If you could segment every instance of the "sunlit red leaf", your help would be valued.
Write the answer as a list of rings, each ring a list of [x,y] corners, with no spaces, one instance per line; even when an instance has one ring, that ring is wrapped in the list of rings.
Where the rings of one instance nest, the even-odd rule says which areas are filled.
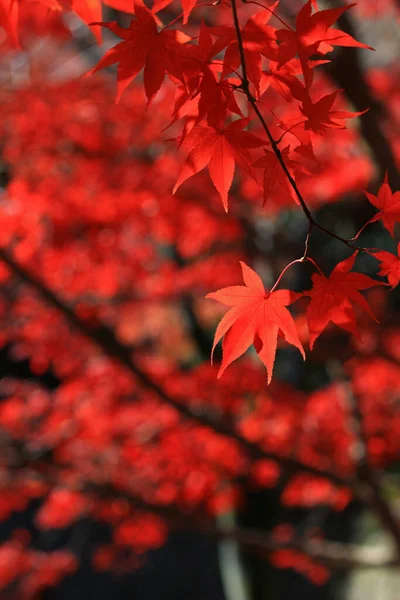
[[[281,332],[288,343],[293,345],[305,356],[292,316],[286,307],[298,299],[300,295],[287,290],[280,290],[269,292],[265,290],[262,281],[255,271],[241,261],[244,286],[235,286],[222,289],[207,295],[207,298],[215,299],[225,305],[232,307],[225,315],[219,324],[215,334],[212,352],[223,337],[223,360],[217,376],[220,377],[228,366],[243,354],[253,343],[261,360],[266,367],[268,375],[268,383],[271,382],[276,353],[278,333]]]
[[[247,172],[251,173],[251,156],[249,149],[260,147],[267,143],[260,138],[243,130],[248,121],[244,119],[240,119],[231,123],[224,129],[218,130],[213,127],[199,125],[194,128],[185,140],[184,145],[190,151],[174,187],[174,193],[185,180],[199,172],[208,165],[211,179],[221,198],[225,211],[228,211],[228,193],[232,183],[236,163]]]
[[[152,13],[144,6],[135,2],[135,19],[132,20],[128,29],[121,28],[116,22],[102,23],[98,24],[111,30],[123,40],[107,52],[97,65],[90,73],[94,73],[118,62],[117,79],[117,102],[128,86],[143,68],[144,85],[149,105],[160,88],[167,72],[174,72],[174,61],[178,59],[177,54],[179,45],[187,42],[190,38],[178,30],[163,30],[158,32],[156,21]]]

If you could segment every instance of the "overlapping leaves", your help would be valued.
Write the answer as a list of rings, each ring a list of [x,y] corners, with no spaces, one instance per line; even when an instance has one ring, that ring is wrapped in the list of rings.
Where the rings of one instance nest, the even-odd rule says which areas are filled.
[[[117,78],[117,101],[126,88],[143,69],[144,85],[149,104],[159,90],[167,73],[174,74],[179,67],[179,55],[180,45],[186,43],[190,38],[182,32],[175,30],[165,30],[158,31],[156,20],[152,13],[146,7],[135,3],[135,14],[136,18],[132,20],[128,29],[121,28],[116,22],[98,24],[111,30],[123,40],[108,51],[92,71],[94,72],[118,63]]]
[[[238,358],[253,344],[258,354],[268,371],[268,384],[271,380],[277,345],[278,332],[282,333],[286,341],[298,348],[304,357],[304,352],[292,317],[286,307],[303,295],[310,298],[307,313],[310,346],[312,350],[316,340],[330,322],[357,336],[358,334],[354,306],[358,306],[375,319],[366,299],[360,292],[381,283],[361,273],[351,271],[357,255],[356,251],[350,257],[339,263],[328,278],[320,272],[312,275],[312,288],[301,295],[288,290],[266,291],[259,276],[246,263],[241,263],[245,285],[224,288],[206,296],[232,307],[218,325],[214,338],[213,353],[217,343],[224,337],[223,346],[223,360],[217,376],[220,377],[229,364]]]
[[[315,69],[328,60],[326,56],[337,46],[371,48],[334,26],[339,17],[353,5],[319,11],[317,0],[308,0],[298,13],[294,28],[277,14],[278,1],[261,10],[257,8],[240,30],[236,15],[232,23],[209,27],[202,23],[198,36],[191,37],[179,28],[180,19],[185,26],[196,5],[196,0],[181,0],[183,13],[164,27],[155,14],[169,6],[171,0],[154,0],[151,10],[140,0],[104,0],[105,4],[134,15],[128,27],[123,27],[117,22],[101,22],[101,0],[38,0],[52,10],[72,10],[91,27],[100,43],[102,27],[109,30],[120,40],[104,54],[91,73],[117,65],[117,101],[136,76],[142,73],[148,107],[160,90],[166,77],[175,85],[178,91],[170,125],[182,125],[181,133],[175,136],[179,145],[187,154],[174,188],[174,192],[189,178],[208,167],[210,177],[226,211],[236,165],[259,184],[266,204],[271,195],[298,202],[300,195],[296,186],[299,174],[309,174],[307,162],[315,161],[313,141],[328,130],[345,128],[347,120],[365,112],[350,112],[334,105],[339,101],[337,90],[317,98],[312,87]],[[223,359],[219,375],[253,343],[271,381],[279,333],[304,355],[304,351],[288,306],[301,295],[285,290],[266,291],[258,275],[242,262],[244,285],[222,289],[208,296],[231,307],[217,328],[215,344],[223,338]],[[361,292],[380,283],[362,274],[352,271],[357,252],[335,267],[328,278],[320,272],[312,275],[312,289],[303,293],[309,300],[307,316],[311,347],[328,324],[333,323],[357,336],[357,328],[354,307],[358,306],[373,316]],[[400,221],[400,192],[392,193],[386,176],[377,196],[367,193],[368,198],[380,211],[370,222],[380,220],[393,237],[396,222]],[[275,142],[261,113],[263,98],[270,92],[291,105],[292,114],[286,119],[275,116],[273,104],[265,103],[283,135]],[[0,22],[14,44],[18,46],[18,22],[19,0],[0,0]],[[398,260],[395,255],[383,251],[374,253],[380,264],[380,274],[388,277],[390,285],[395,286],[400,281]]]

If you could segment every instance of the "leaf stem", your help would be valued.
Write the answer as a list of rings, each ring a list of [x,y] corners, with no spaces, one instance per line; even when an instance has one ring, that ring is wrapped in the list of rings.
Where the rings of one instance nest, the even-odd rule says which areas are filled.
[[[290,263],[283,269],[273,287],[271,288],[270,293],[272,293],[276,289],[287,270],[296,263],[300,263],[304,262],[303,258],[298,259],[294,260]]]
[[[304,253],[302,259],[303,261],[307,260],[307,257],[309,249],[309,241],[311,234],[313,226],[313,222],[310,221],[308,230],[305,242],[305,246]]]
[[[368,225],[369,225],[377,220],[376,215],[375,215],[365,223],[354,237],[349,240],[350,241],[357,241],[357,240],[360,235]]]
[[[326,277],[325,275],[318,265],[312,258],[308,257],[306,257],[305,260],[313,264],[313,265],[320,274],[321,275],[324,277]]]
[[[297,263],[303,263],[307,261],[313,264],[313,265],[320,274],[325,277],[324,273],[322,271],[315,261],[309,257],[308,257],[304,255],[300,259],[296,259],[289,263],[282,271],[279,276],[277,280],[271,289],[270,292],[271,294],[277,288],[280,282],[284,275],[290,267]]]

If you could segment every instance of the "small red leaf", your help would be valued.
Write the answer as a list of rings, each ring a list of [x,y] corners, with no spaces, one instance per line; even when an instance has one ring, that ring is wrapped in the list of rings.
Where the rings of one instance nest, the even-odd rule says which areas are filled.
[[[281,332],[288,343],[294,345],[305,359],[304,350],[300,341],[293,318],[286,307],[299,298],[300,294],[295,294],[287,290],[280,290],[269,293],[265,290],[261,280],[255,271],[241,261],[244,286],[235,286],[222,289],[206,296],[232,307],[221,320],[216,330],[212,352],[219,341],[224,337],[223,346],[223,359],[218,374],[220,378],[227,366],[240,357],[253,343],[261,360],[267,369],[269,383],[271,382],[276,353],[278,333]]]
[[[374,256],[380,261],[380,268],[379,275],[383,276],[387,276],[389,284],[394,288],[400,283],[400,242],[397,248],[397,256],[393,254],[386,251],[382,251],[374,252]]]
[[[364,290],[376,285],[382,285],[382,283],[374,280],[363,274],[350,271],[353,267],[357,252],[338,264],[333,270],[329,278],[319,274],[313,274],[312,278],[313,284],[312,290],[303,293],[311,298],[307,313],[307,318],[310,335],[310,347],[313,348],[314,343],[328,323],[332,322],[358,337],[358,333],[353,304],[357,304],[367,312],[376,320],[367,302],[359,290]]]
[[[377,208],[381,210],[376,216],[374,220],[382,220],[384,227],[388,230],[393,238],[394,232],[394,227],[396,223],[400,222],[400,191],[393,193],[392,192],[388,182],[388,177],[386,172],[384,180],[376,196],[365,191],[368,200]]]

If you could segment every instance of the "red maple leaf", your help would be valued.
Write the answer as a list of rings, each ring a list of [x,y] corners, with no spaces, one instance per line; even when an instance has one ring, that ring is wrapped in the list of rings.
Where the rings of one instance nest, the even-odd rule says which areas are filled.
[[[318,134],[322,134],[326,129],[342,129],[346,128],[345,120],[359,116],[365,113],[368,109],[358,112],[353,112],[340,110],[331,110],[339,92],[337,91],[323,97],[314,103],[308,95],[303,99],[300,110],[307,119],[304,125],[305,129],[311,130]]]
[[[296,17],[296,30],[284,29],[278,30],[276,34],[279,41],[279,64],[283,65],[298,54],[302,67],[304,79],[307,87],[311,85],[313,77],[313,72],[309,65],[308,61],[312,55],[324,55],[333,50],[333,46],[348,46],[372,49],[372,48],[356,40],[348,34],[338,29],[331,29],[332,26],[342,14],[354,5],[350,5],[343,7],[318,11],[312,14],[312,7],[317,5],[314,0],[308,0]]]
[[[357,304],[367,312],[375,319],[366,300],[359,290],[364,290],[376,285],[383,285],[362,273],[351,272],[357,253],[356,251],[353,255],[339,263],[333,270],[329,278],[317,273],[312,275],[313,288],[303,293],[311,298],[307,311],[307,318],[310,335],[310,346],[312,350],[315,341],[330,321],[357,336],[358,334],[353,304]]]
[[[386,251],[382,251],[374,252],[373,254],[380,262],[380,268],[379,275],[383,276],[387,276],[389,283],[393,288],[397,286],[400,282],[400,242],[397,248],[397,256],[391,253]]]
[[[146,7],[135,2],[135,13],[136,19],[132,19],[128,29],[121,28],[116,22],[103,23],[93,23],[108,28],[123,40],[107,52],[90,74],[112,65],[118,62],[117,79],[117,102],[127,87],[134,79],[144,67],[144,85],[149,104],[160,89],[167,72],[179,77],[180,73],[180,68],[178,56],[180,46],[191,39],[181,31],[164,29],[158,32],[156,21],[153,15]]]
[[[228,193],[232,183],[236,163],[251,176],[252,172],[251,165],[251,155],[248,149],[263,146],[268,142],[242,129],[248,124],[248,119],[238,119],[224,128],[219,129],[201,124],[197,125],[186,137],[184,144],[190,151],[173,190],[173,194],[185,180],[199,172],[208,165],[211,179],[221,198],[225,211],[228,212]]]
[[[301,71],[300,61],[297,59],[293,59],[280,67],[277,61],[270,60],[268,64],[268,69],[263,71],[260,84],[260,95],[263,95],[270,86],[288,102],[292,102],[292,94],[288,80],[292,82]]]
[[[238,358],[253,344],[261,360],[266,367],[268,375],[268,383],[271,382],[276,353],[278,333],[281,331],[286,341],[298,348],[305,360],[305,353],[298,335],[294,321],[287,307],[301,296],[288,290],[266,291],[260,278],[255,271],[241,261],[241,266],[245,285],[227,287],[207,295],[207,298],[215,299],[225,305],[233,307],[224,315],[217,328],[212,351],[212,356],[217,343],[223,338],[223,359],[218,374],[218,379],[229,365]]]
[[[197,45],[191,45],[187,47],[186,52],[182,66],[185,72],[185,80],[189,81],[201,74],[210,67],[213,56],[218,53],[218,49],[215,49],[215,45],[210,34],[210,29],[203,22],[200,27]],[[219,63],[219,71],[222,67]]]
[[[373,221],[382,220],[384,227],[388,230],[393,238],[394,232],[394,227],[397,222],[400,222],[400,191],[398,191],[393,194],[388,182],[388,174],[386,173],[382,184],[376,196],[367,192],[365,194],[371,203],[381,211],[371,220]]]
[[[358,112],[353,112],[341,110],[331,110],[337,98],[339,91],[334,92],[326,95],[315,102],[311,99],[308,89],[296,78],[286,79],[287,84],[291,91],[294,98],[300,102],[299,110],[306,118],[304,121],[304,128],[321,135],[328,129],[342,129],[346,128],[346,120],[352,118],[359,116],[368,111],[368,109]]]

